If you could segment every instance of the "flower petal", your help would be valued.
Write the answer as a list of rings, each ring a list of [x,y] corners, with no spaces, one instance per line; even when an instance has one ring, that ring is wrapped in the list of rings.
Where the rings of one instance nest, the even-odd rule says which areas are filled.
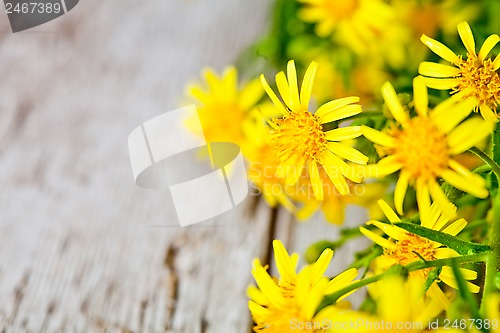
[[[384,214],[391,223],[394,223],[401,222],[400,218],[397,215],[392,209],[384,200],[381,199],[377,201],[377,202]]]
[[[402,171],[396,184],[394,192],[394,204],[397,211],[400,215],[403,215],[403,204],[405,196],[407,191],[410,174],[407,172]]]
[[[460,82],[461,81],[457,78],[433,78],[425,77],[424,79],[427,87],[434,89],[442,90],[446,90],[451,89],[458,86]]]
[[[433,180],[429,182],[429,189],[433,200],[438,204],[441,211],[450,219],[456,217],[456,208],[449,200],[442,189],[436,181]]]
[[[396,120],[403,126],[407,123],[409,119],[408,114],[404,110],[394,89],[392,85],[388,82],[385,82],[381,88],[383,97],[386,103],[389,110]]]
[[[317,117],[321,119],[321,117],[335,110],[348,105],[351,104],[359,102],[359,97],[347,97],[345,98],[337,99],[326,103],[319,107],[318,110],[313,114]]]
[[[386,249],[393,249],[396,245],[392,242],[382,237],[367,229],[363,227],[359,227],[360,232],[372,241]]]
[[[347,160],[360,164],[366,164],[369,158],[360,152],[356,149],[341,143],[333,142],[327,143],[327,148],[333,153]]]
[[[319,118],[320,124],[324,124],[343,119],[356,115],[362,112],[362,107],[359,105],[348,105],[324,115],[320,120]]]
[[[448,65],[430,62],[421,62],[418,69],[419,74],[431,77],[440,78],[446,78],[455,77],[459,75],[460,71],[457,67],[453,67]]]
[[[287,64],[287,75],[290,93],[291,101],[293,107],[299,107],[300,105],[299,95],[296,70],[295,63],[292,59]]]
[[[351,139],[356,138],[362,135],[362,131],[361,126],[346,126],[348,127],[344,127],[331,130],[325,133],[325,138],[329,141],[342,141]]]
[[[305,73],[301,87],[300,94],[300,100],[302,107],[306,110],[308,110],[308,108],[310,100],[311,93],[313,86],[314,80],[318,66],[317,62],[312,62],[309,66]]]
[[[313,159],[309,161],[309,171],[311,183],[313,191],[315,198],[319,201],[323,201],[324,197],[323,186],[319,173],[319,172],[316,161]]]
[[[486,198],[489,194],[488,190],[484,187],[480,187],[475,184],[470,182],[468,179],[461,176],[455,172],[451,170],[443,170],[440,175],[444,180],[454,187],[475,196],[479,198]]]
[[[362,128],[363,135],[369,140],[377,144],[381,145],[385,147],[396,147],[397,145],[397,140],[393,137],[385,133],[371,128],[363,125]]]
[[[483,62],[487,56],[500,40],[500,38],[497,34],[493,34],[488,37],[483,44],[479,52],[478,57],[481,62]]]
[[[442,231],[442,232],[455,236],[463,230],[467,224],[467,221],[464,219],[462,218],[452,223]]]
[[[283,104],[271,88],[267,82],[263,74],[260,76],[261,82],[266,92],[270,98],[273,103],[283,115],[287,115],[290,113],[286,109]]]
[[[414,100],[415,108],[418,114],[422,116],[427,115],[428,107],[428,94],[424,79],[422,76],[418,76],[413,79]]]
[[[426,45],[436,54],[445,60],[446,60],[452,63],[457,63],[459,59],[457,55],[445,45],[423,34],[420,39]]]
[[[449,153],[455,155],[459,154],[476,145],[483,141],[491,132],[494,126],[494,123],[484,120],[480,117],[474,117],[464,122],[454,129],[447,137],[448,146],[450,146]]]
[[[474,108],[477,104],[477,99],[473,98],[469,98],[463,101],[458,101],[454,98],[450,97],[435,107],[430,114],[430,118],[439,129],[445,133],[448,133],[452,130],[468,116],[472,112]]]
[[[466,22],[462,22],[458,24],[457,28],[461,39],[467,50],[470,55],[476,55],[474,38],[470,27],[468,23]]]

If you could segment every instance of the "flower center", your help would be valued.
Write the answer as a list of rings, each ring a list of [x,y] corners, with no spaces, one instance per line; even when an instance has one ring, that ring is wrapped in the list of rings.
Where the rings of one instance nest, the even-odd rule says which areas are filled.
[[[327,141],[321,125],[317,118],[310,112],[303,110],[293,111],[282,119],[278,119],[274,121],[278,128],[271,131],[271,138],[274,143],[277,150],[278,157],[283,161],[290,159],[299,161],[305,158],[312,158],[318,161],[322,151],[326,148]]]
[[[337,20],[343,19],[352,15],[355,11],[359,5],[359,0],[345,0],[341,1],[335,0],[328,0],[325,4],[326,9],[327,9],[331,16]]]
[[[396,247],[390,250],[386,248],[385,253],[390,256],[396,260],[398,264],[402,265],[406,265],[419,260],[423,259],[427,261],[435,260],[435,249],[433,246],[433,242],[427,239],[414,234],[406,233],[400,236],[400,240],[396,242]]]
[[[411,233],[404,233],[396,243],[396,247],[391,250],[387,249],[383,252],[396,260],[397,264],[404,266],[413,262],[423,259],[427,261],[435,260],[435,249],[432,242],[427,239]],[[410,273],[411,275],[423,278],[427,278],[429,273],[433,268],[428,268]]]
[[[245,119],[245,111],[235,103],[228,104],[216,103],[218,104],[209,105],[200,108],[198,113],[203,130],[207,141],[224,141],[238,143],[243,139],[243,134],[240,127],[233,124],[242,124]]]
[[[476,97],[480,103],[488,106],[495,112],[496,108],[500,102],[500,78],[498,73],[494,70],[493,63],[490,58],[481,62],[473,55],[469,55],[466,61],[460,59],[458,66],[460,70],[460,82],[459,86],[453,89],[453,93],[461,91],[470,91],[465,97]]]
[[[408,124],[404,129],[395,129],[393,135],[396,139],[398,144],[391,153],[403,164],[403,171],[410,173],[410,180],[412,181],[418,178],[427,181],[436,178],[447,165],[449,156],[446,135],[440,131],[428,117],[418,116],[411,119]]]

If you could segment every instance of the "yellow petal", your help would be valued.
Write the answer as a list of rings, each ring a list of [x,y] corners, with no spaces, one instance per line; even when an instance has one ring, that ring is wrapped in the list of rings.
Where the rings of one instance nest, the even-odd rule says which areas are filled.
[[[372,220],[366,223],[369,225],[374,225],[381,230],[387,235],[393,239],[398,240],[399,240],[401,235],[407,233],[403,230],[395,226],[377,221]]]
[[[484,198],[488,197],[489,193],[486,188],[477,186],[476,184],[472,183],[467,179],[461,176],[455,172],[450,170],[444,170],[440,175],[444,180],[454,187],[475,196],[479,198]]]
[[[283,245],[281,241],[275,239],[273,242],[274,255],[276,260],[276,265],[281,277],[290,283],[294,283],[296,279],[296,273],[295,268],[289,254]]]
[[[362,134],[361,126],[347,126],[349,127],[344,127],[331,130],[325,133],[325,136],[328,141],[342,141],[352,139],[361,136]]]
[[[384,200],[381,199],[377,201],[378,204],[381,209],[390,222],[393,223],[401,222],[400,218],[397,215],[392,209]]]
[[[325,294],[330,294],[340,289],[341,289],[351,283],[358,274],[358,270],[355,268],[351,268],[341,273],[331,280],[328,284],[328,286],[326,290],[325,289]]]
[[[434,124],[439,127],[439,129],[445,133],[447,133],[454,129],[457,125],[463,121],[472,111],[477,103],[477,100],[474,98],[469,98],[464,101],[458,101],[452,97],[451,97],[436,106],[430,114],[430,117]]]
[[[490,134],[494,126],[494,123],[484,120],[480,117],[474,117],[469,119],[457,127],[452,132],[448,134],[447,140],[450,154],[455,155],[459,154],[480,143]]]
[[[403,204],[404,200],[407,190],[409,178],[410,174],[402,171],[396,184],[394,194],[394,202],[397,212],[401,215],[403,215]]]
[[[496,45],[499,41],[500,43],[500,38],[497,34],[493,34],[488,37],[483,44],[478,55],[478,57],[481,62],[485,60],[486,57]]]
[[[397,145],[397,140],[393,137],[392,137],[385,133],[371,128],[363,125],[362,128],[363,135],[369,140],[377,144],[387,147],[396,147]]]
[[[453,236],[455,236],[463,230],[467,224],[467,221],[464,219],[462,218],[452,223],[447,227],[442,231]]]
[[[316,62],[312,62],[309,66],[305,73],[301,87],[300,94],[300,99],[302,107],[306,110],[308,110],[309,103],[314,80],[318,65]]]
[[[404,110],[394,89],[392,85],[388,81],[382,85],[382,94],[389,110],[394,117],[400,124],[404,126],[409,120],[408,115]]]
[[[392,155],[386,157],[382,159],[376,164],[368,165],[364,168],[365,176],[367,178],[379,178],[384,177],[397,171],[401,169],[403,165],[401,162],[397,161],[397,158]]]
[[[259,79],[258,78],[249,82],[243,89],[240,93],[239,103],[243,109],[248,109],[255,105],[260,99],[263,95],[264,91]]]
[[[352,105],[348,105],[337,109],[325,114],[319,119],[321,124],[323,124],[347,118],[358,114],[362,112],[362,107],[359,105],[356,104]]]
[[[454,78],[433,78],[425,77],[424,79],[427,87],[440,90],[446,90],[451,89],[458,86],[460,82],[460,79]]]
[[[485,104],[481,104],[480,107],[480,113],[483,118],[484,119],[493,123],[496,123],[498,120],[498,116],[494,113],[490,107]]]
[[[324,167],[325,170],[328,176],[337,190],[341,195],[346,195],[350,193],[350,190],[348,185],[344,177],[337,168],[333,167]]]
[[[326,170],[331,173],[338,172],[352,181],[357,183],[361,182],[363,178],[363,174],[353,167],[349,165],[344,161],[332,153],[328,150],[325,150],[321,156],[321,163]]]
[[[428,107],[428,94],[424,79],[422,76],[416,76],[413,81],[414,97],[414,101],[416,110],[419,115],[423,116],[427,115]]]
[[[422,35],[420,39],[426,45],[435,53],[442,58],[452,63],[457,63],[459,60],[458,56],[446,46],[443,44],[425,35]]]
[[[284,72],[279,72],[275,77],[275,81],[279,92],[281,96],[284,103],[291,109],[293,108],[292,100],[291,98],[289,86]]]
[[[477,186],[482,187],[486,186],[486,182],[485,179],[480,176],[480,175],[473,172],[456,161],[452,159],[451,158],[448,162],[449,167],[453,170],[455,171],[461,176],[467,179],[467,181]]]
[[[430,198],[429,189],[428,185],[425,181],[421,179],[417,179],[416,188],[417,202],[418,206],[421,216],[424,216],[424,218],[429,214],[431,205]]]
[[[300,107],[299,93],[297,79],[297,75],[296,71],[295,62],[291,59],[287,64],[287,77],[289,85],[292,105],[295,107]]]
[[[469,54],[474,55],[476,55],[475,47],[475,43],[473,35],[469,25],[467,22],[462,22],[458,24],[457,28],[461,39],[467,50]]]
[[[363,227],[360,227],[360,232],[368,238],[372,240],[372,241],[386,249],[393,249],[396,245],[392,242],[382,237],[367,229]]]
[[[428,62],[421,62],[418,70],[419,74],[431,77],[440,78],[446,78],[455,77],[459,75],[460,71],[457,67],[453,67],[448,65],[436,63]]]
[[[316,161],[315,160],[311,160],[310,162],[309,160],[309,171],[311,183],[314,195],[315,195],[316,200],[321,201],[324,199],[323,186],[319,173]]]
[[[438,204],[441,211],[450,219],[456,217],[456,208],[450,201],[436,181],[433,180],[429,182],[429,187],[430,193],[434,201]]]
[[[312,269],[311,274],[311,280],[312,284],[316,284],[323,276],[327,269],[333,257],[334,252],[330,249],[325,249],[321,254],[317,261],[313,264],[311,265]]]
[[[320,118],[324,115],[347,105],[359,102],[359,97],[347,97],[345,98],[337,99],[326,103],[319,107],[315,114],[316,117]]]
[[[459,257],[461,255],[454,250],[449,248],[442,247],[442,248],[435,249],[435,257],[438,259],[442,259]]]
[[[331,142],[327,144],[327,148],[333,153],[347,160],[360,164],[366,164],[369,158],[354,148],[351,147],[344,144],[339,143],[335,142]]]
[[[266,92],[270,98],[273,103],[283,115],[287,115],[289,113],[285,108],[282,103],[271,88],[267,82],[263,74],[260,76],[261,82]]]
[[[492,66],[493,64],[493,70],[497,71],[500,67],[500,54],[496,56],[494,60]]]

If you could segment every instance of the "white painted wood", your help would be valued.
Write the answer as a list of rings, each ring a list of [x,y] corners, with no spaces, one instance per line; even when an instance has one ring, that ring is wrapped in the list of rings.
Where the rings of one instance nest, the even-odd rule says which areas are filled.
[[[252,257],[266,257],[269,243],[269,209],[263,204],[250,216],[251,198],[238,208],[211,222],[183,229],[177,227],[171,199],[166,191],[143,190],[134,185],[128,158],[127,137],[129,132],[144,121],[179,106],[185,83],[198,76],[202,67],[213,66],[219,71],[234,60],[238,53],[263,32],[267,24],[268,1],[132,0],[85,0],[69,13],[55,21],[26,32],[11,34],[4,15],[0,13],[0,212],[0,331],[5,332],[247,332],[250,326],[245,289],[251,281],[250,268]]]

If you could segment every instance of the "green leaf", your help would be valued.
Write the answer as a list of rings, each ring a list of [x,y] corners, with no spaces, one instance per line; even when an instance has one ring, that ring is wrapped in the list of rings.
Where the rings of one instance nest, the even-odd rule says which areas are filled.
[[[404,222],[401,222],[393,224],[407,231],[447,246],[462,255],[467,255],[467,254],[483,252],[490,250],[490,247],[487,245],[474,243],[461,240],[451,235],[438,231],[434,230],[418,225],[410,223]]]

